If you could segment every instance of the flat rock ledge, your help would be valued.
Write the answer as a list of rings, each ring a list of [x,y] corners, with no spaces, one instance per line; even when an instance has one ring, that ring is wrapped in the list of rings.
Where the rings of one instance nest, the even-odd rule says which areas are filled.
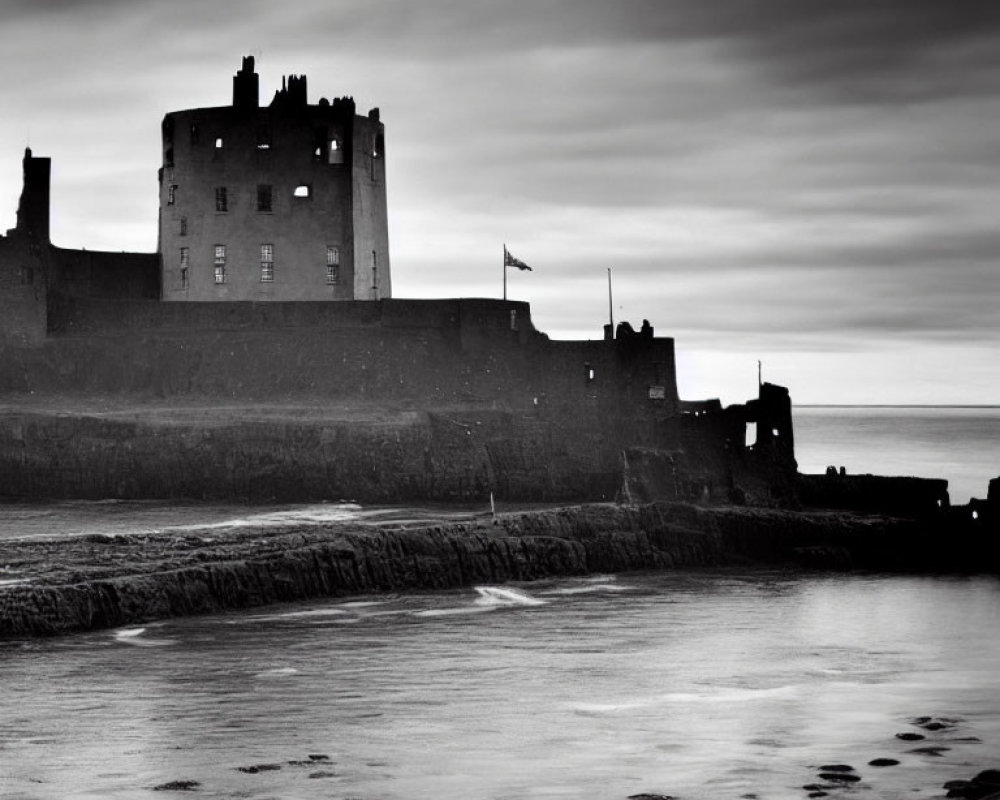
[[[958,559],[953,540],[943,558],[940,532],[927,522],[832,512],[798,512],[739,507],[705,507],[667,502],[636,506],[597,504],[500,515],[495,524],[489,516],[469,522],[382,527],[362,523],[318,524],[273,528],[207,529],[168,534],[99,535],[0,541],[0,638],[60,634],[129,625],[164,618],[223,611],[312,598],[447,587],[593,573],[732,565],[792,565],[829,569],[964,569],[995,572],[996,561],[984,562],[975,542]]]

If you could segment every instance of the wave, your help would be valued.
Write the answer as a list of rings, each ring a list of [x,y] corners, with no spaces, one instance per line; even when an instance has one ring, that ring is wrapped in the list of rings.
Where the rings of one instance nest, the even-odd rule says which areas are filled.
[[[525,592],[515,589],[497,586],[476,586],[475,590],[479,596],[474,602],[474,605],[490,607],[533,606],[543,605],[546,601],[534,597]]]
[[[160,647],[173,645],[177,643],[177,640],[171,639],[159,639],[145,638],[146,628],[133,628],[119,629],[113,633],[113,637],[116,642],[133,646],[142,647]]]

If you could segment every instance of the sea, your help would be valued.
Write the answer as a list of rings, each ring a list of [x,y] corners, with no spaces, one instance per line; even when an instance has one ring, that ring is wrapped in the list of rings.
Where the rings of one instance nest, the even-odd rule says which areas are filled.
[[[891,799],[944,797],[943,785],[1000,765],[1000,579],[996,576],[927,576],[726,569],[598,575],[525,583],[311,601],[63,637],[0,641],[0,798],[338,798],[342,800],[482,800],[771,799],[818,796]],[[985,496],[987,478],[1000,475],[1000,409],[796,409],[796,438],[800,469],[812,472],[843,465],[850,472],[890,472],[949,478],[954,503]],[[255,508],[108,502],[0,505],[0,536],[43,538],[64,534],[295,524],[340,518],[382,524],[434,517],[440,509],[370,509],[347,503]]]

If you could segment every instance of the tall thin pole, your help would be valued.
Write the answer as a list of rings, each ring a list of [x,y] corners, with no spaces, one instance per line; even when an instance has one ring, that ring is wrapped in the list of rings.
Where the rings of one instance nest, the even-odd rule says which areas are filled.
[[[503,266],[503,300],[506,301],[507,297],[507,279],[506,252],[507,254],[505,243],[504,246],[504,251],[502,260]]]
[[[609,309],[609,318],[612,334],[614,337],[613,299],[612,301],[612,283],[611,268],[607,268],[608,276],[608,287]]]

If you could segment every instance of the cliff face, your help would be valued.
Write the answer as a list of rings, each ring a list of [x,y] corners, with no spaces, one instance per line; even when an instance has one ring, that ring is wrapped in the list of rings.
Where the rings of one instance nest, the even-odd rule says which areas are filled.
[[[942,560],[941,531],[913,520],[731,508],[713,509],[663,502],[639,507],[594,505],[502,516],[496,526],[486,520],[457,524],[390,529],[360,526],[313,525],[290,529],[175,535],[103,536],[0,543],[0,558],[7,580],[24,582],[0,586],[0,636],[54,634],[131,624],[159,618],[244,608],[282,601],[387,591],[430,589],[598,572],[753,563],[889,569],[997,569],[997,559],[989,559],[982,534],[971,530],[948,538],[950,561]]]

